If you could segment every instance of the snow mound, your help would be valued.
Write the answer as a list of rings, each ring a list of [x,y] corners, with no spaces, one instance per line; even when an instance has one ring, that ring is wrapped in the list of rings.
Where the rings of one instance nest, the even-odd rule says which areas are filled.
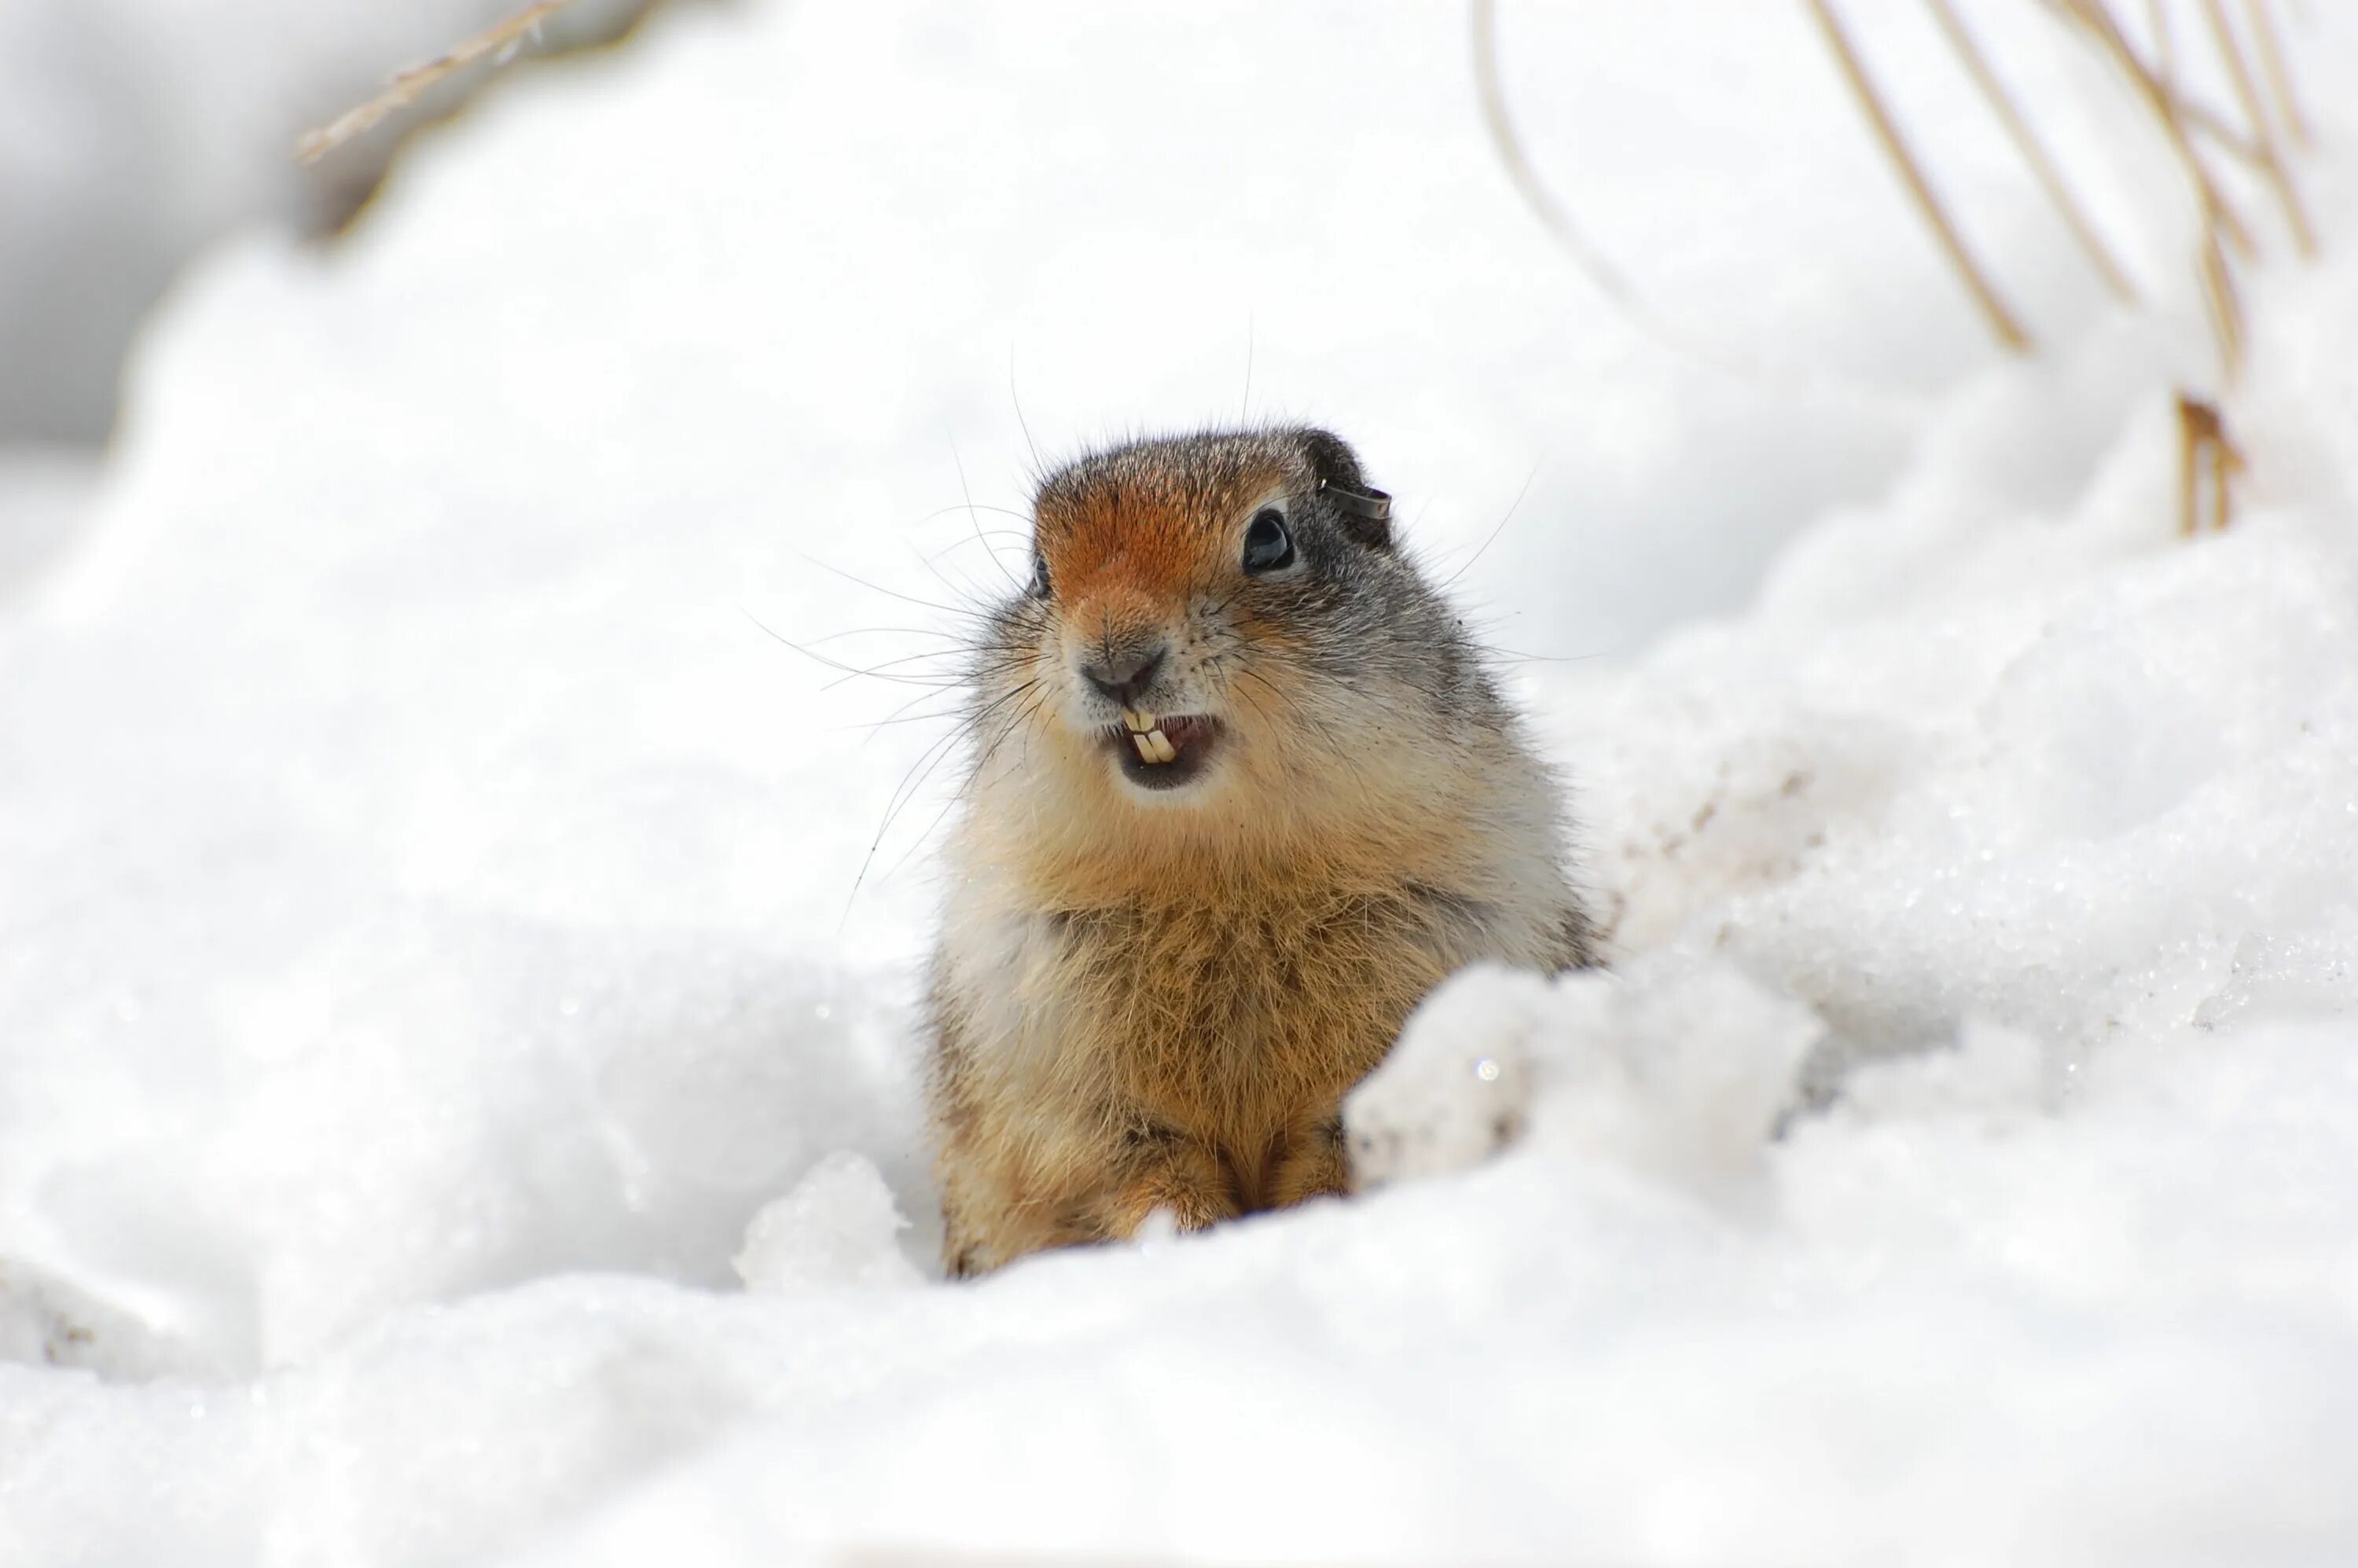
[[[1624,973],[1574,972],[1552,979],[1477,966],[1447,981],[1413,1014],[1389,1059],[1348,1097],[1345,1115],[1355,1173],[1368,1185],[1466,1169],[1519,1137],[1527,1126],[1558,1151],[1625,1166],[1704,1191],[1732,1191],[1758,1173],[1764,1145],[1782,1113],[1793,1108],[1798,1071],[1822,1028],[1807,1010],[1760,988],[1725,963],[1686,964],[1640,960]]]
[[[204,246],[246,223],[276,223],[290,232],[340,213],[377,181],[391,156],[392,130],[362,139],[310,171],[290,157],[297,135],[371,96],[397,70],[432,58],[519,7],[515,0],[12,0],[0,16],[0,361],[16,373],[0,378],[0,442],[99,443],[113,425],[124,358],[141,322],[184,264]],[[560,38],[612,31],[633,0],[579,0],[554,24]],[[447,113],[450,94],[436,93],[429,104]]]

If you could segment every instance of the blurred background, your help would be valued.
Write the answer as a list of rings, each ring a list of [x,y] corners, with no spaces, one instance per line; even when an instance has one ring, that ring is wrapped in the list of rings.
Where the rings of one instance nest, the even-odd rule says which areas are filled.
[[[396,70],[426,62],[519,9],[505,0],[347,1],[180,5],[157,0],[29,0],[0,9],[0,584],[61,537],[88,495],[101,453],[115,425],[124,362],[141,321],[157,306],[178,271],[210,242],[256,224],[321,241],[352,222],[409,134],[460,108],[489,72],[463,72],[425,92],[324,163],[303,165],[293,156],[297,135],[373,96]],[[626,34],[658,0],[579,0],[552,10],[533,38],[536,49],[559,51],[611,43]]]
[[[1525,329],[1555,345],[1509,368],[1611,384],[1610,405],[1528,399],[1473,449],[1453,434],[1436,530],[1460,532],[1455,509],[1495,519],[1519,495],[1541,514],[1573,508],[1593,570],[1516,606],[1589,626],[1578,652],[1628,648],[1683,613],[1733,608],[1801,520],[1879,490],[1936,395],[2001,352],[1889,162],[1812,7],[1691,4],[1677,16],[1620,16],[1605,7],[1394,5],[1313,20],[1215,14],[1141,23],[1171,53],[1152,57],[1117,31],[908,16],[839,41],[869,49],[875,113],[924,126],[896,95],[927,81],[950,97],[973,89],[985,132],[1005,107],[952,59],[1031,68],[1130,77],[1170,111],[1155,128],[1121,104],[1094,122],[1034,104],[991,156],[1055,169],[1083,139],[1133,150],[1120,206],[1073,209],[1032,273],[1041,287],[1121,233],[1131,211],[1159,211],[1195,270],[1122,330],[1147,333],[1133,385],[1089,395],[1113,422],[1249,406],[1246,372],[1258,349],[1264,408],[1309,401],[1294,366],[1332,348],[1330,329],[1269,283],[1314,288],[1317,253],[1403,245],[1469,251],[1458,284],[1510,268]],[[712,29],[760,30],[730,0],[434,0],[401,6],[359,0],[17,0],[0,18],[7,120],[0,169],[0,582],[64,535],[121,416],[127,354],[183,268],[223,235],[275,230],[323,253],[368,243],[369,200],[417,134],[567,53],[622,48],[655,9],[704,13]],[[1908,147],[2024,332],[2056,353],[2125,298],[2173,330],[2194,323],[2200,212],[2136,90],[2069,5],[1862,6],[1836,24],[1902,124]],[[2199,5],[2116,7],[2125,38],[2232,147],[2240,107]],[[534,25],[395,97],[379,122],[298,161],[296,140],[521,12]],[[1291,185],[1366,179],[1368,213],[1361,234],[1293,232],[1282,205]],[[1071,322],[1040,324],[1001,308],[994,353],[1053,379]],[[751,99],[738,106],[738,157],[806,128]],[[2280,23],[2248,6],[2236,14],[2252,70],[2281,66]],[[1475,582],[1534,584],[1537,561],[1509,532]],[[1419,144],[1395,191],[1367,173],[1414,122]],[[1691,461],[1664,470],[1648,449],[1670,428],[1696,433]],[[1213,232],[1241,238],[1248,213],[1263,222],[1254,256],[1208,254]],[[1403,297],[1358,326],[1370,345],[1421,309]],[[2254,189],[2253,168],[2214,144],[2204,155],[2230,185]],[[1414,196],[1443,170],[1467,189],[1444,208]],[[1252,99],[1280,79],[1315,95],[1316,107]],[[877,44],[909,48],[916,70],[893,72]],[[1463,312],[1431,316],[1433,330],[1472,329]],[[2032,162],[2011,114],[2037,120]],[[1235,63],[1256,49],[1273,69],[1266,79]]]
[[[335,0],[323,4],[172,5],[136,0],[28,1],[0,14],[0,61],[9,109],[0,169],[0,359],[12,373],[0,384],[0,439],[17,451],[46,445],[67,456],[100,446],[114,424],[121,366],[139,320],[157,304],[176,271],[202,246],[238,228],[263,223],[314,238],[331,235],[354,219],[406,135],[426,122],[455,112],[481,80],[455,79],[346,146],[330,165],[302,166],[294,155],[297,135],[373,95],[396,69],[425,61],[519,9],[504,0],[430,0],[411,5]],[[611,41],[642,19],[650,0],[581,0],[551,12],[537,47],[558,50]]]

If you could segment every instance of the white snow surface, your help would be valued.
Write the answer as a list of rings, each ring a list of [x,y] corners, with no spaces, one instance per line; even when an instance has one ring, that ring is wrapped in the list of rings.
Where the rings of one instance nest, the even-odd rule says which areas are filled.
[[[216,253],[150,330],[91,515],[62,556],[0,597],[0,1562],[70,1564],[920,1562],[937,1552],[1150,1562],[2338,1562],[2358,1552],[2358,296],[2350,20],[2317,6],[2298,52],[2321,146],[2304,168],[2327,252],[2249,274],[2254,354],[2227,412],[2251,464],[2231,531],[2177,538],[2169,389],[2206,363],[2183,279],[2183,196],[2070,39],[1973,6],[2050,114],[2067,160],[2140,195],[2096,201],[2158,306],[2115,312],[1899,7],[1866,28],[2043,341],[2033,360],[1996,359],[1855,122],[1800,7],[1678,1],[1505,11],[1509,81],[1535,155],[1692,351],[1597,299],[1514,199],[1481,136],[1456,7],[746,5],[666,16],[628,51],[534,71],[414,158],[360,232],[325,254],[257,235]],[[1111,434],[1239,416],[1331,422],[1401,498],[1407,541],[1465,602],[1569,777],[1613,974],[1458,977],[1350,1106],[1375,1189],[1199,1235],[1038,1258],[975,1284],[941,1283],[915,1086],[941,741],[939,689],[838,677],[763,632],[927,682],[1019,540],[1026,470]]]
[[[293,225],[327,180],[365,182],[385,157],[385,132],[335,155],[310,183],[287,155],[297,135],[369,97],[396,70],[432,58],[519,6],[515,0],[11,0],[0,8],[0,442],[96,442],[113,421],[120,362],[139,320],[194,250],[241,225],[274,219]],[[621,0],[579,0],[552,28],[558,40],[616,21]]]

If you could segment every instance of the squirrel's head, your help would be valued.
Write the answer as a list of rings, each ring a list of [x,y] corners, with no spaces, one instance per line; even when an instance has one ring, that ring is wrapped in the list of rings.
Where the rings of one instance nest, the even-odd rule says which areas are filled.
[[[1316,811],[1318,791],[1342,800],[1390,761],[1386,747],[1433,727],[1426,716],[1475,673],[1439,601],[1394,548],[1388,497],[1368,488],[1350,448],[1325,430],[1305,428],[1152,438],[1079,460],[1047,478],[1034,500],[1033,574],[1029,589],[994,615],[979,673],[978,736],[1002,774],[1011,769],[1046,812],[1059,785],[1078,817],[1210,813],[1247,832],[1258,825],[1226,811],[1241,786],[1259,813]]]

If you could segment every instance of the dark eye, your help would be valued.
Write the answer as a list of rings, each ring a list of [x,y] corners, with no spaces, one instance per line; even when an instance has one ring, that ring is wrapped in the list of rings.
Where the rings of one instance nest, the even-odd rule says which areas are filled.
[[[1052,587],[1048,568],[1044,557],[1035,555],[1032,578],[1029,586],[1029,590],[1033,597],[1044,599],[1050,595]]]
[[[1282,513],[1274,507],[1261,509],[1250,521],[1245,537],[1241,563],[1248,572],[1263,573],[1281,569],[1293,562],[1295,555],[1293,544]]]

